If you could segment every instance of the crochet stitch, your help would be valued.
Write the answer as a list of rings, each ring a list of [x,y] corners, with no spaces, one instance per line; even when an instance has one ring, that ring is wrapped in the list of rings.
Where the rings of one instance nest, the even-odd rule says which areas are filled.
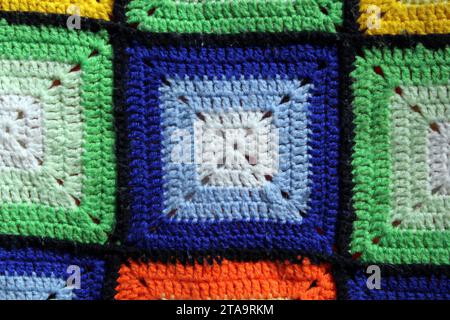
[[[112,120],[112,84],[111,49],[107,43],[107,35],[103,33],[98,34],[69,32],[63,29],[44,27],[14,26],[0,20],[0,234],[7,234],[41,236],[84,242],[104,243],[114,224],[114,187],[115,189]]]
[[[76,14],[85,17],[97,19],[110,20],[112,13],[114,0],[2,0],[0,3],[0,10],[13,12],[18,11],[35,12],[49,14],[70,14],[68,15]]]
[[[446,187],[448,141],[445,137],[450,103],[449,76],[450,48],[431,50],[419,45],[408,49],[369,48],[364,50],[364,57],[357,57],[356,69],[352,75],[356,81],[354,85],[355,143],[353,158],[354,190],[354,205],[358,219],[354,224],[351,246],[351,253],[360,254],[363,261],[394,263],[416,263],[449,264],[450,254],[448,247],[450,242],[448,202]]]
[[[128,23],[137,25],[138,29],[151,32],[206,33],[270,32],[303,31],[317,30],[331,32],[336,32],[336,26],[342,24],[342,1],[330,0],[217,0],[200,1],[177,0],[132,0],[127,7]]]
[[[226,260],[219,264],[210,265],[206,264],[185,265],[177,264],[146,263],[134,261],[129,261],[129,265],[124,265],[120,268],[116,299],[120,300],[163,299],[191,299],[195,300],[202,299],[276,299],[329,300],[335,298],[335,285],[330,273],[329,265],[313,265],[306,258],[302,264],[294,264],[287,262],[234,262]]]
[[[434,272],[430,271],[426,272],[417,271],[403,272],[396,272],[383,270],[379,289],[368,289],[367,284],[368,276],[361,270],[355,271],[345,284],[347,293],[346,298],[356,300],[450,300],[450,278],[439,269]]]
[[[0,0],[0,300],[267,299],[450,300],[450,47],[449,4],[443,0]],[[276,315],[279,311],[277,302],[272,302]]]
[[[21,169],[34,168],[38,167],[43,156],[42,119],[41,109],[43,109],[36,100],[30,96],[8,95],[2,95],[0,99],[2,107],[0,110],[0,124],[1,128],[0,132],[2,133],[0,142],[1,146],[0,151],[0,167],[5,168],[17,168]]]
[[[370,35],[389,34],[401,34],[405,33],[418,34],[425,34],[446,33],[450,33],[450,7],[447,0],[360,0],[360,16],[358,20],[361,30]]]
[[[14,247],[8,248],[0,247],[0,300],[47,300],[51,299],[62,300],[92,300],[101,298],[102,282],[104,276],[105,268],[104,261],[88,256],[80,256],[52,250],[44,250],[27,247],[20,248]],[[79,273],[80,277],[79,288],[70,281],[70,276],[74,274],[70,266],[79,268]]]
[[[236,249],[293,250],[308,249],[319,252],[331,252],[337,208],[337,154],[338,140],[337,91],[335,86],[337,73],[336,51],[332,48],[305,46],[290,46],[274,48],[205,48],[145,47],[136,45],[129,48],[130,61],[127,88],[127,113],[130,144],[129,162],[130,174],[131,217],[128,242],[141,248],[204,251]],[[184,132],[189,151],[193,151],[186,161],[179,161],[172,157],[186,141],[180,141],[179,132]],[[260,150],[245,150],[243,143],[251,144],[252,132],[265,132],[258,143],[270,141]],[[201,151],[203,143],[218,146],[219,150]],[[247,141],[235,140],[233,133],[225,138],[231,128]],[[216,132],[211,135],[203,135],[205,128]],[[240,161],[228,161],[235,156]],[[228,147],[222,148],[224,138]],[[276,131],[278,140],[272,138]]]

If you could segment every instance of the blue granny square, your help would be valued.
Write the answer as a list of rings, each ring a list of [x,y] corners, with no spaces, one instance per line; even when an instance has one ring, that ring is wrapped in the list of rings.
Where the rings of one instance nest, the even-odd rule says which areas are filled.
[[[129,169],[128,189],[130,217],[127,242],[140,248],[189,252],[214,252],[230,250],[251,250],[269,252],[297,252],[304,251],[331,254],[334,238],[338,204],[338,154],[339,140],[337,99],[338,73],[337,50],[333,48],[308,45],[288,45],[277,47],[171,47],[163,46],[147,47],[137,43],[127,50],[129,60],[126,90],[126,110],[129,145],[127,158]]]

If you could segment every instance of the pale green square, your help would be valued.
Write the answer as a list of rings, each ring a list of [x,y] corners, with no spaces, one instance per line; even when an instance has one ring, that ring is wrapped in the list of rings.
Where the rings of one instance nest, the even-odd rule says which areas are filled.
[[[432,86],[399,86],[401,94],[394,95],[391,101],[391,116],[392,132],[391,139],[392,149],[393,187],[391,223],[399,222],[399,229],[428,230],[445,230],[449,228],[450,218],[450,196],[444,195],[432,194],[430,179],[428,152],[428,140],[432,129],[431,124],[450,123],[450,105],[445,102],[449,100],[450,85],[436,85]]]
[[[72,65],[56,62],[0,60],[0,96],[7,95],[32,96],[37,100],[42,108],[43,139],[44,157],[39,167],[26,169],[0,167],[0,204],[5,203],[32,203],[48,205],[52,207],[77,208],[77,202],[82,201],[82,146],[83,122],[80,101],[81,71],[70,72]],[[59,85],[52,85],[55,80],[60,81]]]

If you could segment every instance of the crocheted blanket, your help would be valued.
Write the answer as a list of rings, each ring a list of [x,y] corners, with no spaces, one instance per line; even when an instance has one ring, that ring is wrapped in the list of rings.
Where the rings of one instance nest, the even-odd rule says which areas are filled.
[[[450,300],[450,6],[446,0],[115,0],[0,0],[0,299],[123,300],[146,299],[417,299]]]

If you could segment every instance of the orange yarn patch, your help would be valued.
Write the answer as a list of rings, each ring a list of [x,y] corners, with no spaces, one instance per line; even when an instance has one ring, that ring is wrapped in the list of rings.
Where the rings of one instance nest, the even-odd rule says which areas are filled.
[[[221,264],[215,263],[211,265],[205,263],[192,265],[135,262],[131,260],[120,268],[116,299],[126,300],[173,299],[179,300],[230,299],[298,299],[317,300],[336,299],[335,285],[328,264],[316,265],[311,264],[306,258],[301,265],[287,262],[233,262],[225,259]]]

